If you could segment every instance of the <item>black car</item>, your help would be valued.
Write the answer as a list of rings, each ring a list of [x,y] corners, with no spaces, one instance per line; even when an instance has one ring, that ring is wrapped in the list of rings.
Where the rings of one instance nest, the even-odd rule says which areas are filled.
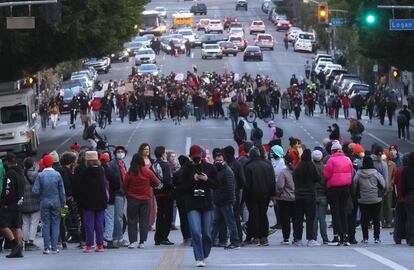
[[[95,58],[90,58],[85,61],[84,64],[85,67],[93,67],[97,72],[101,72],[108,73],[111,67],[111,62],[109,57],[104,57],[99,59]]]
[[[111,54],[110,58],[112,63],[117,62],[128,62],[129,60],[129,53],[126,48],[116,53]]]
[[[256,46],[247,46],[245,50],[244,49],[243,57],[243,61],[246,61],[251,59],[256,60],[263,61],[263,55],[261,50],[260,47]]]
[[[215,44],[219,42],[220,41],[225,41],[229,38],[228,37],[222,34],[204,34],[202,35],[201,35],[197,38],[196,38],[192,44],[192,47],[202,47],[203,44]]]
[[[238,22],[238,18],[234,17],[225,17],[223,21],[223,25],[224,29],[229,29],[231,24],[231,23],[236,22]]]
[[[206,15],[207,13],[207,8],[206,4],[202,3],[198,3],[191,6],[190,11],[195,15],[199,14],[202,15]]]
[[[241,9],[245,9],[247,12],[248,8],[248,4],[246,0],[237,0],[236,4],[236,8],[235,8],[236,10]]]

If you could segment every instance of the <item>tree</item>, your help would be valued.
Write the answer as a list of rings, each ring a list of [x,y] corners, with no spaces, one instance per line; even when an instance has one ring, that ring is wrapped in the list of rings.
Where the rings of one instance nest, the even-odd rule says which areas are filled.
[[[134,32],[134,27],[139,21],[139,15],[147,1],[143,0],[71,0],[62,2],[62,18],[60,23],[56,25],[48,24],[44,16],[45,9],[38,6],[32,6],[32,13],[36,18],[36,30],[6,30],[5,20],[0,20],[0,81],[7,81],[19,79],[27,75],[43,69],[56,66],[60,62],[80,59],[87,57],[100,57],[121,49],[124,43],[130,39]],[[14,7],[13,16],[27,14],[27,7]],[[8,9],[2,8],[0,12],[0,18],[8,16]]]

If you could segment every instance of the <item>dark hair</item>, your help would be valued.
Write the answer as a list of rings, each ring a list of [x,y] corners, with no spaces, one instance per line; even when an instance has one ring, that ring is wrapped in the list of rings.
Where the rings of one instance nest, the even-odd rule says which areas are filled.
[[[179,163],[182,168],[186,163],[190,161],[188,157],[184,155],[180,155],[178,158]]]
[[[28,158],[25,158],[23,162],[24,166],[25,169],[29,169],[33,167],[35,163],[34,159],[30,157],[26,157]]]
[[[143,154],[143,152],[144,148],[148,146],[150,148],[148,149],[151,150],[151,149],[150,145],[147,143],[143,143],[139,146],[138,151],[137,153],[141,155]],[[149,151],[149,155],[148,157],[150,157],[151,153],[152,152],[150,151]]]
[[[76,155],[71,152],[66,152],[62,154],[60,158],[60,162],[62,166],[66,166],[71,164],[75,162],[76,160]]]
[[[305,149],[302,154],[301,157],[301,161],[306,161],[304,162],[311,161],[312,161],[311,154],[311,150],[309,149]]]
[[[383,153],[384,151],[383,147],[378,145],[374,148],[374,155],[378,156],[379,155]]]
[[[375,168],[374,165],[373,161],[371,157],[372,156],[364,156],[362,163],[362,169],[371,169]]]
[[[136,153],[138,154],[134,154],[131,161],[129,171],[128,169],[128,173],[136,175],[140,173],[142,167],[145,167],[145,162],[143,158],[140,154]]]
[[[165,147],[161,146],[157,146],[154,151],[155,156],[157,159],[162,158],[162,157],[166,151]]]
[[[293,137],[289,137],[289,143],[291,147],[295,146],[298,142],[299,144],[299,139]]]
[[[223,156],[224,158],[224,155],[221,149],[219,148],[214,148],[212,152],[213,156],[213,159],[216,159],[217,156]]]

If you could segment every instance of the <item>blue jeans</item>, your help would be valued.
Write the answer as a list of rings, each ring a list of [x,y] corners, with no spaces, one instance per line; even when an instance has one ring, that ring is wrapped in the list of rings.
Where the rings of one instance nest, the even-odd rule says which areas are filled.
[[[223,102],[222,107],[223,113],[226,120],[228,117],[228,104],[224,104]]]
[[[114,223],[113,240],[121,241],[123,238],[123,217],[124,213],[125,201],[126,201],[125,196],[115,196],[114,209]]]
[[[238,123],[238,117],[236,116],[231,116],[231,120],[232,128],[233,132],[236,128]]]
[[[223,220],[229,231],[230,235],[230,240],[231,244],[238,246],[240,245],[240,240],[238,235],[238,231],[236,225],[235,218],[233,212],[233,206],[229,203],[223,206],[216,206],[214,210],[214,216],[213,227],[212,238],[215,239],[218,232],[220,228],[220,225],[223,224]]]
[[[44,243],[44,249],[51,247],[53,251],[57,250],[58,241],[59,237],[60,219],[61,219],[60,214],[60,210],[61,210],[60,206],[48,205],[41,205],[41,218],[43,225],[42,232]]]
[[[105,220],[104,239],[107,241],[112,241],[113,237],[114,227],[114,209],[115,209],[114,205],[109,205],[108,203],[106,210],[105,208],[105,212],[104,216]]]
[[[191,233],[192,239],[192,245],[194,254],[196,261],[201,261],[208,257],[210,253],[213,241],[211,236],[212,230],[213,214],[213,210],[200,211],[198,210],[190,210],[187,214],[188,221]]]
[[[198,107],[194,107],[194,111],[196,119],[196,121],[201,121],[201,109]]]
[[[319,222],[319,228],[321,237],[323,241],[328,241],[327,230],[326,216],[327,212],[327,200],[326,198],[322,198],[320,199],[316,199],[316,212],[314,224],[314,236],[316,240],[317,239],[318,225]]]

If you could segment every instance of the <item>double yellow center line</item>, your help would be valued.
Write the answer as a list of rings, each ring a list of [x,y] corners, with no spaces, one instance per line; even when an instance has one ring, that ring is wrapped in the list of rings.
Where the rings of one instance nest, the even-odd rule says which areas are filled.
[[[163,258],[160,263],[156,269],[157,270],[164,270],[169,268],[167,268],[172,262],[172,270],[178,270],[180,267],[183,261],[185,252],[185,248],[184,246],[180,246],[177,248],[173,246],[169,246],[166,251]],[[176,256],[173,256],[176,249],[178,251],[177,252]]]

